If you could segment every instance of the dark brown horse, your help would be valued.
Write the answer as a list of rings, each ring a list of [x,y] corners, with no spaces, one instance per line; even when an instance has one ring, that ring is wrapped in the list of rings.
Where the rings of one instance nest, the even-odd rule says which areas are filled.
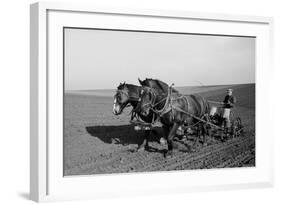
[[[134,116],[134,115],[138,115],[141,119],[142,120],[147,123],[152,123],[155,114],[151,112],[146,114],[147,115],[143,115],[140,113],[140,109],[138,109],[138,105],[139,105],[142,87],[140,86],[129,84],[124,83],[120,83],[120,84],[117,88],[116,94],[114,96],[113,112],[115,115],[119,115],[123,112],[124,108],[130,105],[133,107],[131,121]],[[148,136],[150,135],[151,131],[152,130],[145,130],[145,134],[143,143],[142,144],[138,146],[138,150],[143,150],[148,147]]]
[[[168,155],[172,154],[173,146],[173,139],[179,126],[186,125],[195,125],[200,126],[200,130],[201,130],[204,137],[204,143],[205,143],[207,131],[207,124],[201,123],[200,119],[204,119],[207,113],[209,113],[209,105],[207,101],[202,97],[198,95],[192,95],[184,96],[177,92],[173,92],[172,87],[169,91],[169,86],[167,89],[167,96],[161,90],[149,87],[143,87],[141,96],[140,107],[142,115],[148,115],[151,111],[158,115],[162,124],[163,124],[163,128],[167,135],[168,149],[166,153]]]

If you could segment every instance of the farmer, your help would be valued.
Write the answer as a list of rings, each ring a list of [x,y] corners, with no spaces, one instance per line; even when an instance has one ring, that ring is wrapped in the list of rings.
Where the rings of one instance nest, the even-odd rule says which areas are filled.
[[[224,99],[223,104],[224,111],[223,116],[223,117],[225,120],[226,125],[225,125],[227,129],[229,129],[231,125],[230,122],[230,111],[232,107],[233,109],[235,102],[236,104],[236,99],[232,94],[233,90],[231,89],[227,89],[227,94]]]

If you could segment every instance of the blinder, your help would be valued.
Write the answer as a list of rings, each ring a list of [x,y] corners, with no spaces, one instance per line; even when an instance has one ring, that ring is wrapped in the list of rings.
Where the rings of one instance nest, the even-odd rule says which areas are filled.
[[[151,109],[155,107],[156,95],[154,89],[149,87],[145,87],[147,88],[141,90],[141,98],[140,96],[139,101],[140,103],[143,93],[144,95],[145,89],[147,90],[149,95],[151,96],[150,98],[150,102],[143,105],[141,106],[143,107],[147,107],[148,105],[150,110]]]

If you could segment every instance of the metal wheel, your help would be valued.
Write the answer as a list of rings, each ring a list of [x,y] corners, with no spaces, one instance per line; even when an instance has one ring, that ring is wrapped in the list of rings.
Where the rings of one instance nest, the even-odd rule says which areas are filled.
[[[240,117],[236,117],[233,123],[232,124],[232,137],[238,137],[242,135],[243,133],[243,128],[242,121]]]

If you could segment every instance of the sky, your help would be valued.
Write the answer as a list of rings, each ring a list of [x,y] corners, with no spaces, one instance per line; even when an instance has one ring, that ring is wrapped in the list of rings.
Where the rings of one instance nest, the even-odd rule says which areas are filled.
[[[65,47],[64,60],[65,90],[72,90],[114,89],[122,82],[138,84],[137,79],[152,78],[159,79],[169,84],[173,83],[177,86],[223,85],[230,84],[255,83],[255,38],[249,37],[218,36],[206,35],[182,34],[155,33],[147,32],[119,31],[87,29],[76,29],[66,28],[64,34],[64,43]]]

